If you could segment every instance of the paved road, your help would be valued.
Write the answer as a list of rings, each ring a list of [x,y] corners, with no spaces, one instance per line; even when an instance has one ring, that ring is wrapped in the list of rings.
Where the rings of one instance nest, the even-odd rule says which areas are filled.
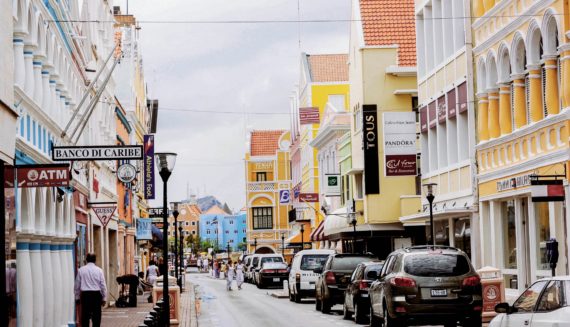
[[[255,285],[245,284],[241,291],[237,291],[234,285],[234,291],[228,292],[225,288],[225,280],[215,280],[205,274],[191,273],[190,279],[200,291],[202,299],[201,312],[198,321],[199,327],[214,327],[218,326],[231,327],[274,326],[303,326],[320,327],[343,326],[356,326],[354,322],[342,320],[342,306],[334,306],[332,313],[326,315],[315,311],[314,301],[305,300],[300,304],[293,303],[286,298],[277,299],[269,295],[278,289],[257,289]]]

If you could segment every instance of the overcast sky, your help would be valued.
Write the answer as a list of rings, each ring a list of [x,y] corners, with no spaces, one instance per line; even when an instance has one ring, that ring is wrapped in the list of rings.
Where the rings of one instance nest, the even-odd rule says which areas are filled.
[[[289,110],[289,97],[299,78],[300,53],[347,53],[349,38],[349,22],[305,23],[300,27],[301,45],[299,49],[299,23],[241,24],[188,24],[180,21],[298,20],[297,0],[129,0],[129,12],[141,22],[140,41],[142,48],[146,80],[150,97],[159,99],[159,113],[156,140],[157,151],[176,151],[179,158],[169,184],[169,201],[186,199],[187,182],[192,193],[215,196],[235,210],[245,206],[245,173],[243,160],[246,149],[246,131],[253,129],[289,129]],[[350,19],[350,0],[300,0],[300,20]],[[162,184],[157,174],[157,199],[161,199]],[[126,0],[115,0],[125,14]],[[214,111],[236,112],[236,114],[218,113]],[[184,110],[196,110],[208,112],[189,112]],[[273,114],[244,114],[244,112]]]

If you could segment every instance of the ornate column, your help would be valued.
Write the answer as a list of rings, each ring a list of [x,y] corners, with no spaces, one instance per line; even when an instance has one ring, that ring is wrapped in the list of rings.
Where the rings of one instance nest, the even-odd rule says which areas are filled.
[[[512,132],[512,126],[511,103],[511,94],[510,83],[503,83],[505,82],[499,84],[499,120],[501,136]]]
[[[56,100],[56,82],[50,70],[49,84],[50,90],[49,95],[51,113],[50,118],[57,123],[58,111]]]
[[[513,95],[514,99],[514,114],[515,128],[517,129],[522,127],[528,123],[527,121],[526,112],[525,75],[523,74],[512,74],[514,93]]]
[[[33,189],[26,188],[18,190],[17,195],[19,205],[18,209],[18,213],[20,217],[19,221],[21,230],[17,235],[17,249],[16,259],[18,272],[17,277],[18,300],[17,315],[18,326],[33,326],[34,318],[33,314],[34,310],[34,301],[32,269],[30,254],[30,242],[34,229],[33,218],[34,206],[33,196],[34,194]]]
[[[41,72],[42,82],[42,99],[41,104],[40,104],[43,111],[49,116],[51,116],[52,111],[51,106],[51,92],[49,78],[49,71],[45,69],[47,68],[44,66]]]
[[[25,84],[25,71],[24,48],[24,35],[14,35],[13,43],[14,51],[14,83],[23,89]]]
[[[37,105],[41,107],[42,103],[43,86],[42,77],[42,64],[43,58],[39,57],[40,56],[35,56],[33,61],[34,79],[34,91],[33,98]]]
[[[488,129],[490,138],[496,138],[501,135],[500,131],[499,114],[499,95],[497,89],[487,89],[488,95]]]
[[[46,236],[41,244],[41,248],[42,272],[44,279],[44,322],[45,326],[54,326],[54,304],[53,291],[52,272],[52,268],[51,247],[50,249],[51,242],[51,238],[48,236]]]
[[[33,312],[29,312],[28,314],[33,316],[33,326],[41,327],[44,326],[44,282],[43,284],[44,274],[42,263],[41,248],[41,239],[36,236],[29,242],[29,248],[31,264],[33,299]],[[39,211],[35,213],[39,215]]]
[[[570,106],[570,43],[567,43],[560,46],[559,49],[561,53],[561,59],[560,57],[561,63],[561,86],[562,110]]]
[[[560,103],[558,82],[558,61],[557,63],[558,55],[543,55],[543,59],[545,63],[546,76],[545,95],[546,106],[548,115],[558,114],[560,111]]]
[[[478,120],[477,124],[478,130],[478,137],[480,142],[485,141],[489,139],[488,125],[488,101],[486,93],[478,93],[477,96],[479,100],[478,103]]]
[[[34,91],[34,66],[33,68],[34,47],[26,44],[24,47],[24,57],[25,75],[24,90],[29,97],[33,99]]]
[[[530,116],[531,122],[538,122],[544,118],[544,113],[542,99],[543,101],[542,92],[541,73],[541,69],[540,65],[528,64],[527,68],[529,75],[529,92]]]
[[[54,326],[60,326],[66,323],[63,316],[63,304],[61,299],[63,299],[62,278],[62,264],[60,258],[62,233],[63,207],[63,203],[59,202],[56,202],[55,217],[55,223],[54,238],[52,238],[52,243],[50,247],[52,267],[53,293],[53,298],[60,300],[54,302]],[[55,87],[55,81],[54,83],[54,89]]]

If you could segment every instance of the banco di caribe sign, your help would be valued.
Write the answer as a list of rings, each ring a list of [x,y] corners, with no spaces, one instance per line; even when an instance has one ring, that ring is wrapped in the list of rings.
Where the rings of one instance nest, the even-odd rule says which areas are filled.
[[[52,148],[52,161],[77,161],[100,160],[143,160],[143,149],[142,145],[126,145],[124,146],[57,146]]]

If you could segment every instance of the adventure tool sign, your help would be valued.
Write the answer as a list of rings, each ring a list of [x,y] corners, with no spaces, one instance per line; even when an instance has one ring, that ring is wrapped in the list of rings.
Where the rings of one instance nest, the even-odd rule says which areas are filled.
[[[70,168],[69,164],[46,164],[44,165],[19,165],[12,167],[6,167],[5,172],[5,187],[13,188],[16,184],[18,188],[43,187],[65,187],[69,186],[70,176]]]
[[[97,160],[143,160],[143,149],[142,145],[127,145],[125,146],[67,146],[53,147],[52,152],[52,161],[74,161]]]
[[[91,204],[91,208],[97,216],[101,222],[104,228],[105,227],[111,219],[116,209],[116,203],[110,203],[106,202],[108,203],[95,203]]]

